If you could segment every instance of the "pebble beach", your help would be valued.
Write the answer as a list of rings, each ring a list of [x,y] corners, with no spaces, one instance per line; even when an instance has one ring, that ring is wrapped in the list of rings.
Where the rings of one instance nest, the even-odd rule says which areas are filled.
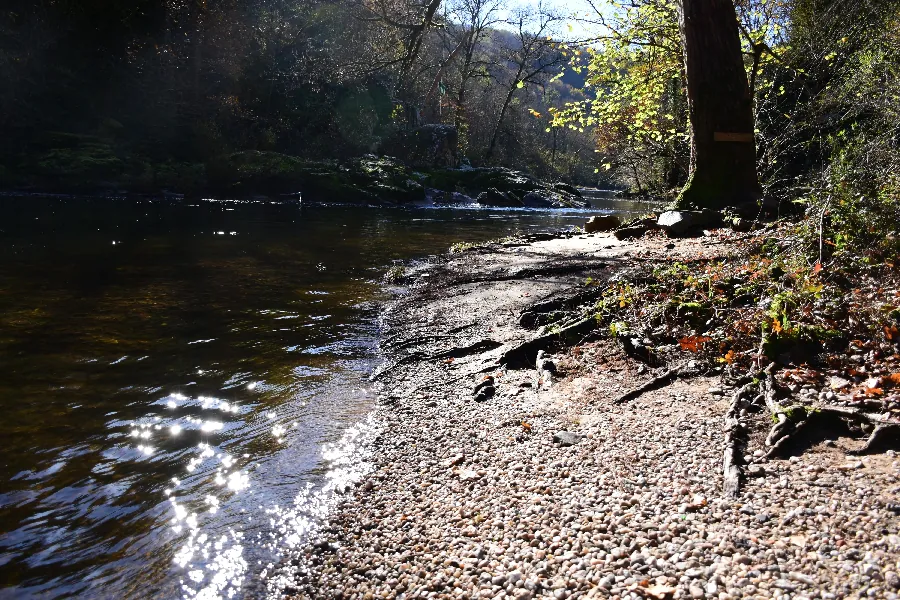
[[[490,252],[451,258],[410,275],[410,291],[386,311],[385,367],[376,377],[378,435],[371,472],[347,493],[314,542],[289,558],[279,578],[279,596],[290,598],[720,598],[897,598],[900,591],[900,533],[897,521],[900,461],[892,452],[856,457],[844,453],[854,440],[826,441],[784,460],[767,460],[761,448],[748,447],[746,477],[738,499],[727,499],[722,491],[723,422],[733,391],[716,374],[682,379],[620,405],[613,400],[652,375],[608,340],[591,341],[547,356],[553,372],[504,368],[495,361],[503,346],[530,335],[517,326],[517,315],[529,305],[596,274],[589,264],[612,271],[647,242],[619,242],[601,234],[571,239],[514,245]],[[585,270],[564,275],[494,278],[489,275],[569,261],[582,261]],[[490,379],[491,395],[474,392]],[[695,252],[698,248],[679,245],[675,252]],[[476,348],[480,351],[453,353],[452,348]]]

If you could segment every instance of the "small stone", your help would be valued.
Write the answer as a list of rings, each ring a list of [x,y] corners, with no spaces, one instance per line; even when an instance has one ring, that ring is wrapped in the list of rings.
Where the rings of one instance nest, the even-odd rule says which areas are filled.
[[[583,437],[583,436],[577,433],[566,431],[560,431],[553,435],[553,442],[558,444],[563,447],[568,447],[579,443]]]
[[[746,472],[747,476],[752,477],[759,477],[765,475],[765,470],[763,466],[756,464],[752,464],[747,466]]]
[[[689,592],[692,598],[700,599],[705,597],[704,589],[698,586],[694,585],[689,587]]]

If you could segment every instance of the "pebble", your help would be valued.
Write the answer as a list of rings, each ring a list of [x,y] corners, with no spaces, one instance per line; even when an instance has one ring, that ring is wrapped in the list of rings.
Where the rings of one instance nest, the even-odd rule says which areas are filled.
[[[753,461],[737,501],[722,498],[723,404],[712,391],[721,387],[717,378],[681,379],[619,407],[595,395],[609,388],[610,371],[591,371],[597,360],[585,360],[577,377],[594,379],[589,403],[583,380],[576,395],[565,375],[572,366],[557,359],[561,374],[550,389],[521,385],[534,371],[494,372],[495,400],[471,402],[476,375],[466,383],[450,383],[463,359],[450,365],[414,364],[384,376],[377,393],[401,399],[377,406],[376,417],[386,433],[374,444],[368,491],[351,486],[325,526],[330,546],[299,548],[269,579],[271,597],[338,599],[485,598],[646,598],[651,585],[675,590],[664,598],[802,598],[889,597],[900,590],[900,532],[895,514],[879,503],[887,490],[900,486],[897,460],[878,470],[875,459],[841,460],[834,451],[802,453],[792,461],[767,460],[758,446],[745,449]],[[486,301],[470,312],[496,314],[495,331],[472,331],[473,341],[499,338],[509,313]],[[419,322],[417,315],[399,312],[392,327]],[[631,385],[616,379],[610,395]],[[468,312],[452,302],[447,310]]]

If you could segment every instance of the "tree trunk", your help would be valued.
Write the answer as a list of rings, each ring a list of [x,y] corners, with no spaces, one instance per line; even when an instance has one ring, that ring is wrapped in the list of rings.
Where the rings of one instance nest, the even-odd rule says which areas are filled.
[[[690,176],[677,201],[678,207],[720,208],[759,200],[762,195],[756,172],[756,159],[752,102],[741,54],[738,26],[733,4],[730,0],[679,0],[679,18],[685,56],[688,104],[691,127],[691,155]]]
[[[492,158],[506,111],[514,95],[517,88],[518,78],[509,90],[495,124],[488,149],[485,156],[486,161]]]

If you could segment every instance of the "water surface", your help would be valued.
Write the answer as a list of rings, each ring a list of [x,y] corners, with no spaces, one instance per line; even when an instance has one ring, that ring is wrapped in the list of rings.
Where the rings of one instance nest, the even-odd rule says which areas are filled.
[[[338,489],[362,468],[373,398],[365,375],[373,367],[378,301],[386,297],[381,277],[391,262],[441,253],[456,241],[479,241],[521,231],[559,229],[584,222],[584,211],[329,208],[260,202],[15,198],[0,198],[0,426],[0,598],[256,597],[261,594],[267,567],[284,548],[299,543]]]

